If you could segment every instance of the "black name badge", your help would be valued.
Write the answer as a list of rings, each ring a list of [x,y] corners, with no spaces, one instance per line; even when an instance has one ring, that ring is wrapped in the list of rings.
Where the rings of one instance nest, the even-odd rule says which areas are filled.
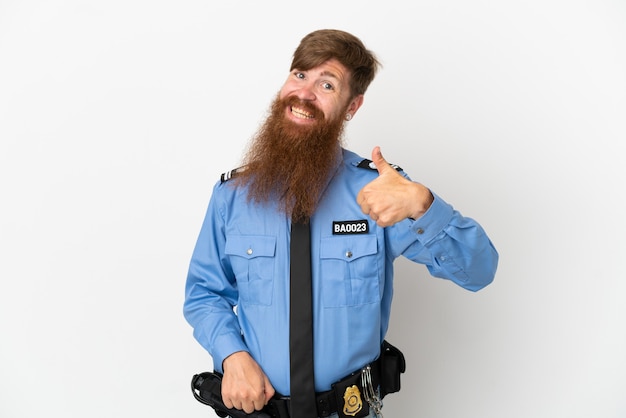
[[[362,220],[335,221],[333,221],[332,229],[333,227],[332,234],[335,235],[358,234],[365,234],[369,233],[369,225],[366,219]]]

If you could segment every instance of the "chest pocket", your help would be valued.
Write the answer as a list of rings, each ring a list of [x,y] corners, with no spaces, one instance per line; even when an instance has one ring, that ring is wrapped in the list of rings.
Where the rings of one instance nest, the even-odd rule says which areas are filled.
[[[325,307],[353,306],[379,302],[380,298],[379,269],[377,254],[377,241],[375,235],[352,235],[348,236],[335,236],[322,238],[320,249],[321,280],[323,303]]]
[[[226,237],[225,253],[229,256],[236,279],[239,292],[239,297],[242,302],[259,305],[268,305],[272,304],[273,282],[275,263],[276,237],[272,236],[244,235],[231,235]]]

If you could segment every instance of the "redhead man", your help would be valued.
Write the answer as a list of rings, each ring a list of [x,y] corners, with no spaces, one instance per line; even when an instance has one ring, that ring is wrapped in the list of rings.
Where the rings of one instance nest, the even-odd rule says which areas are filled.
[[[240,168],[224,174],[214,189],[189,267],[184,312],[197,340],[211,354],[216,372],[223,373],[222,396],[225,406],[249,412],[266,409],[274,400],[287,402],[288,407],[270,415],[300,418],[335,416],[372,417],[379,413],[380,399],[387,391],[380,373],[364,376],[379,361],[389,321],[393,289],[393,262],[399,255],[426,266],[432,276],[450,280],[465,289],[477,291],[494,280],[499,255],[481,226],[474,219],[466,218],[421,183],[411,180],[403,170],[386,162],[379,147],[374,148],[369,160],[343,148],[343,126],[356,116],[364,101],[364,95],[379,67],[378,60],[357,37],[340,30],[318,30],[305,36],[295,51],[289,75],[272,104],[269,115],[252,140]],[[305,411],[291,401],[293,386],[290,364],[290,304],[290,261],[291,229],[295,223],[308,226],[312,300],[312,384],[318,405],[316,411]]]

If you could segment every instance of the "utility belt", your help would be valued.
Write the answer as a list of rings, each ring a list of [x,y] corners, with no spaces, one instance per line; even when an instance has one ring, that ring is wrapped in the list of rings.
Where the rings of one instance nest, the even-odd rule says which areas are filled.
[[[400,391],[400,375],[405,372],[405,359],[401,351],[386,341],[381,345],[381,353],[378,359],[332,385],[330,390],[316,394],[318,417],[325,418],[336,412],[340,418],[361,418],[367,416],[371,407],[378,415],[382,406],[381,400],[388,394]],[[248,414],[241,410],[226,408],[222,401],[221,394],[221,374],[214,372],[205,372],[193,376],[191,386],[194,397],[199,401],[212,407],[216,411],[217,415],[223,417],[230,416],[234,418],[291,418],[290,403],[290,398],[276,394],[262,410]]]

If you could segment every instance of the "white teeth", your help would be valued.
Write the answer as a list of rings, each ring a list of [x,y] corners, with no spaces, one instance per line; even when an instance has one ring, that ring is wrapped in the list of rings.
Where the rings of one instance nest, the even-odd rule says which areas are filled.
[[[293,107],[291,109],[293,114],[297,117],[305,119],[313,118],[313,115],[312,115],[304,110],[299,108]]]

